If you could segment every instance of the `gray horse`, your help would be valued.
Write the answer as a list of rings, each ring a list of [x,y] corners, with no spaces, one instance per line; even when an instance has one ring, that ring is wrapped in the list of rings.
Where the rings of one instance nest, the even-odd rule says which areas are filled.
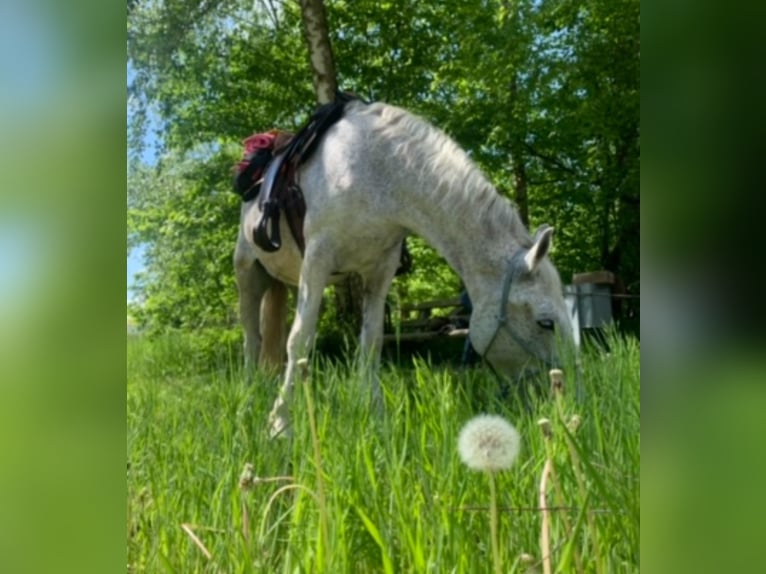
[[[306,357],[312,348],[323,291],[328,284],[345,273],[357,272],[363,279],[363,321],[360,340],[362,362],[373,374],[380,360],[383,337],[384,301],[400,261],[401,243],[407,234],[419,235],[432,245],[461,276],[473,304],[469,335],[474,348],[498,373],[515,378],[532,364],[556,365],[560,343],[572,341],[572,334],[558,273],[548,258],[553,229],[543,225],[531,237],[510,202],[498,193],[455,141],[422,119],[395,106],[352,101],[346,105],[343,117],[328,130],[315,152],[299,169],[299,183],[305,197],[305,251],[303,255],[282,220],[283,247],[273,252],[262,251],[253,241],[253,231],[261,216],[257,199],[243,204],[235,261],[248,361],[255,364],[261,352],[261,298],[271,296],[275,304],[263,304],[264,314],[272,312],[275,329],[284,317],[272,309],[277,301],[284,307],[284,284],[298,286],[296,314],[287,342],[287,365],[283,386],[270,415],[271,434],[278,435],[289,426],[289,403],[295,381],[297,361]],[[264,345],[272,345],[271,356],[278,356],[283,343],[281,334],[263,332]],[[376,376],[369,376],[371,391],[378,394]]]

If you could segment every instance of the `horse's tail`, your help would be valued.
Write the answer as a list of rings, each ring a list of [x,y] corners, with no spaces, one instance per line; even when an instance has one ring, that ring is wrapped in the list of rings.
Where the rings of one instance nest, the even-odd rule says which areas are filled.
[[[259,366],[268,370],[278,371],[282,368],[285,358],[287,309],[287,285],[273,278],[271,285],[264,295],[261,305],[261,325],[262,341],[259,360]]]

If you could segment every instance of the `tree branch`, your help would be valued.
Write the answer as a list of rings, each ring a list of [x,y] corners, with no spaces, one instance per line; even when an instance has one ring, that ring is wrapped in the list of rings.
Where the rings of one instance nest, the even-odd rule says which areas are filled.
[[[523,144],[528,153],[552,165],[558,169],[574,175],[579,175],[575,169],[562,163],[562,161],[557,158],[539,151],[527,142],[523,142]]]

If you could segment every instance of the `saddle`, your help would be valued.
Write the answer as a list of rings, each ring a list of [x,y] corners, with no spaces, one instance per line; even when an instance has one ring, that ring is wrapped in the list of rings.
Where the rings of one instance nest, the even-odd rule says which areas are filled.
[[[283,211],[290,230],[301,252],[306,248],[303,227],[306,210],[305,200],[297,179],[298,167],[311,156],[326,131],[342,117],[345,105],[356,97],[339,91],[334,101],[319,107],[310,118],[305,126],[294,135],[274,130],[261,134],[256,134],[245,140],[245,157],[238,167],[235,183],[235,188],[244,203],[258,198],[261,217],[253,233],[253,241],[266,252],[276,252],[282,245],[280,230],[280,215]]]

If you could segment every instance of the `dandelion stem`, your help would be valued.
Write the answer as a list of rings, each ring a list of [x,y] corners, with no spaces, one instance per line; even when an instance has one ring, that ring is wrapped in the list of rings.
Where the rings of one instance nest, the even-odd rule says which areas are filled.
[[[570,455],[573,472],[583,501],[587,500],[587,492],[585,480],[580,464],[580,459],[572,439],[568,433],[565,433],[565,442]],[[596,556],[601,556],[600,551],[600,546],[598,538],[598,533],[592,513],[586,513],[586,520],[588,524],[588,528],[592,535],[593,543]],[[596,560],[594,564],[597,574],[603,574],[603,568],[600,561]]]
[[[248,546],[250,545],[250,519],[246,501],[243,499],[241,503],[242,509],[242,530],[243,536]]]
[[[569,432],[564,431],[564,438],[566,446],[569,452],[573,471],[578,487],[581,496],[583,500],[587,500],[587,492],[585,482],[580,465],[580,460],[573,442],[572,434],[576,431],[579,421],[578,421]],[[555,400],[560,422],[566,426],[567,420],[565,416],[565,410],[563,400],[564,384],[563,377],[563,373],[559,370],[554,369],[549,372],[551,383],[551,387],[554,392]],[[592,513],[585,514],[588,526],[593,538],[593,542],[596,556],[600,556],[598,534]],[[595,567],[597,574],[602,574],[603,570],[600,561],[596,560]]]
[[[581,474],[580,462],[570,434],[574,432],[579,424],[579,417],[577,422],[568,433],[565,428],[564,436],[564,440],[570,455],[573,470],[580,494],[584,501],[587,499],[587,495],[584,478]],[[551,385],[560,422],[566,427],[567,423],[563,394],[564,388],[563,371],[554,369],[549,372]],[[594,546],[597,556],[599,556],[599,546],[592,513],[588,512],[586,518],[591,532],[593,536]],[[582,568],[577,551],[574,556],[580,570]],[[597,574],[601,574],[600,562],[596,561],[595,565]],[[558,490],[558,485],[555,481],[554,476],[554,485]],[[567,525],[567,530],[569,533],[569,526]]]
[[[495,479],[494,472],[488,472],[490,488],[490,520],[491,540],[493,560],[494,570],[495,574],[501,574],[501,569],[498,539],[498,524],[497,501]]]
[[[550,480],[553,485],[554,495],[560,505],[564,506],[565,500],[563,492],[553,465],[551,465],[550,472]],[[545,447],[547,459],[552,461],[554,458],[554,452],[551,434],[545,434]],[[561,518],[568,538],[573,536],[573,532],[571,524],[566,515],[562,513]],[[576,571],[579,573],[583,572],[582,563],[579,551],[575,546],[573,553],[576,566]],[[544,510],[549,512],[555,509],[555,506],[549,507],[546,506]]]
[[[552,466],[551,471],[551,479],[554,489],[555,496],[560,503],[563,504],[565,499],[561,486],[554,468]],[[576,567],[576,572],[580,573],[584,572],[582,562],[578,548],[575,546],[573,549],[573,555]],[[565,513],[560,514],[568,538],[573,536],[573,530],[570,522]],[[551,511],[556,507],[550,507],[545,510]]]
[[[544,574],[551,574],[552,570],[551,566],[550,533],[550,514],[547,509],[546,492],[548,479],[552,471],[553,466],[552,459],[547,458],[542,472],[539,490],[539,505],[542,509],[541,544],[541,551],[543,570]]]

